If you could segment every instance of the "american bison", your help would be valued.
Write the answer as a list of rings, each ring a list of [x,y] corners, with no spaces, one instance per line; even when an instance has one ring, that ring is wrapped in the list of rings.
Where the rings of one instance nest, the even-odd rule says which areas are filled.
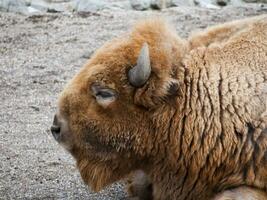
[[[77,161],[77,165],[83,179],[95,192],[116,181],[133,176],[129,190],[140,199],[172,200],[244,199],[267,199],[267,148],[267,15],[263,15],[220,25],[209,28],[186,39],[182,39],[161,19],[144,20],[137,24],[131,32],[109,42],[99,49],[71,81],[60,95],[58,109],[51,129],[55,139],[67,149]],[[134,172],[139,174],[139,178],[135,177]]]

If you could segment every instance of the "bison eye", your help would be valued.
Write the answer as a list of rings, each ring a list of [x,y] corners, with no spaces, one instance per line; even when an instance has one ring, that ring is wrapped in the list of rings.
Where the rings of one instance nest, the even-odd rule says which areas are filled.
[[[100,91],[95,94],[96,97],[105,98],[110,98],[114,97],[114,93],[110,91]]]
[[[113,89],[105,87],[99,85],[93,84],[91,88],[94,96],[98,104],[99,104],[104,107],[106,107],[111,103],[116,100],[116,93]]]

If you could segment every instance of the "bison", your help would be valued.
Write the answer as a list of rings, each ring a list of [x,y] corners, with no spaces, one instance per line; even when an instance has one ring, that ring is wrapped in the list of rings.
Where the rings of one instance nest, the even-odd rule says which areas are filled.
[[[193,34],[187,39],[181,39],[169,25],[159,18],[144,20],[136,24],[132,31],[108,42],[99,49],[95,53],[80,71],[68,84],[59,97],[58,109],[51,128],[54,138],[67,149],[77,161],[77,166],[85,183],[91,186],[93,190],[97,191],[114,182],[128,177],[132,177],[129,189],[137,198],[162,200],[173,199],[185,200],[232,199],[267,199],[267,29],[267,15],[254,17],[227,23],[209,28],[201,32]]]

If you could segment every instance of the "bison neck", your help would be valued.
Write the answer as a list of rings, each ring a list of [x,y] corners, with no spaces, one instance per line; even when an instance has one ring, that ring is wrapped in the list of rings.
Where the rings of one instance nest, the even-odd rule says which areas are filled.
[[[163,150],[161,156],[157,156],[151,175],[155,186],[155,197],[159,199],[208,199],[218,192],[226,189],[243,185],[248,185],[263,189],[267,187],[267,158],[266,150],[267,138],[266,107],[267,92],[266,69],[251,69],[250,66],[240,68],[240,64],[233,60],[243,59],[221,54],[219,57],[209,52],[211,56],[207,57],[205,51],[201,52],[193,52],[184,65],[188,66],[185,74],[184,83],[185,93],[183,99],[178,99],[177,109],[169,108],[159,114],[163,120],[158,125],[161,144]],[[261,62],[254,60],[250,62]],[[259,81],[258,77],[262,77]]]

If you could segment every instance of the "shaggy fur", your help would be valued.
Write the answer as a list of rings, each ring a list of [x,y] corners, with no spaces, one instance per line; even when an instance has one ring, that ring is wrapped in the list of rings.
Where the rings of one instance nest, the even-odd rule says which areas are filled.
[[[219,194],[212,200],[265,200],[267,199],[266,195],[267,194],[262,191],[258,190],[254,188],[254,189],[246,187],[243,187],[245,186],[234,189],[226,190],[226,191]]]
[[[126,177],[133,171],[142,170],[149,178],[153,186],[153,199],[205,200],[214,198],[218,194],[229,189],[245,186],[256,188],[255,193],[267,190],[267,27],[267,15],[229,23],[210,28],[200,33],[196,33],[186,40],[182,39],[160,19],[152,20],[146,20],[137,24],[131,32],[109,42],[99,49],[67,86],[60,96],[59,105],[59,114],[68,122],[69,134],[67,148],[77,160],[77,165],[84,181],[97,191],[114,182]],[[140,49],[145,41],[149,46],[152,73],[147,83],[142,88],[135,88],[131,86],[127,78],[127,71],[136,64]],[[104,107],[98,104],[91,90],[92,83],[116,90],[117,96],[115,101]]]

